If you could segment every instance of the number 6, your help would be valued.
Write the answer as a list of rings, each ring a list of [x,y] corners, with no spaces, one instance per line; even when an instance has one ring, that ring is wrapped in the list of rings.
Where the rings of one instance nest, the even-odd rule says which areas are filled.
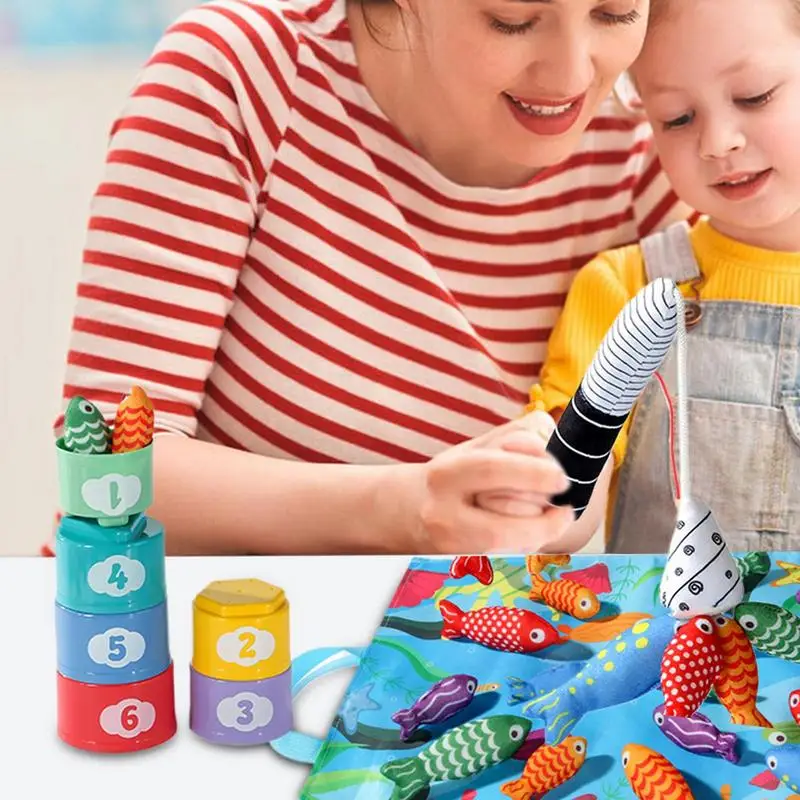
[[[134,705],[124,706],[120,716],[121,724],[126,731],[133,731],[139,724],[139,719],[137,714],[138,708]]]

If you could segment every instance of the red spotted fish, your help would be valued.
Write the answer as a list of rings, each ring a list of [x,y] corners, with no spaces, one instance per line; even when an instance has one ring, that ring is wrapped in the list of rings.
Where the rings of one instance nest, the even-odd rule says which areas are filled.
[[[800,688],[791,692],[789,696],[789,706],[790,712],[795,722],[800,726]]]
[[[691,717],[707,697],[719,674],[722,664],[722,655],[715,627],[710,617],[701,615],[681,626],[665,650],[662,661],[661,684],[665,701],[665,715]]]
[[[531,727],[531,721],[513,715],[497,715],[469,722],[453,728],[413,757],[394,760],[383,765],[380,769],[381,774],[396,785],[392,800],[410,800],[435,782],[460,780],[474,776],[487,769],[510,759],[525,742]]]
[[[82,396],[75,396],[70,401],[65,412],[63,430],[63,442],[66,449],[79,454],[105,454],[110,452],[111,444],[111,431],[98,408],[93,403]]]
[[[558,630],[540,616],[528,610],[504,607],[486,607],[465,613],[450,601],[442,600],[440,604],[440,612],[444,620],[441,636],[450,639],[465,637],[477,643],[496,650],[511,652],[530,653],[539,651],[552,645],[568,641],[569,626],[559,626]]]
[[[570,780],[583,766],[587,753],[587,740],[582,737],[568,737],[558,745],[545,745],[538,748],[527,760],[523,774],[519,779],[501,785],[501,792],[513,800],[536,800]]]

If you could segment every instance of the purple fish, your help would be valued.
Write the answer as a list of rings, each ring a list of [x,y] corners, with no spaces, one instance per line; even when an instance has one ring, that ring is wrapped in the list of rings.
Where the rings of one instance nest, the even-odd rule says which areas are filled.
[[[737,737],[734,733],[723,733],[703,714],[696,712],[689,717],[669,716],[665,715],[665,704],[660,704],[654,710],[652,718],[667,738],[680,747],[692,753],[703,754],[715,754],[732,763],[737,764],[740,758],[736,751]]]
[[[441,722],[453,716],[470,704],[478,686],[476,678],[465,674],[456,674],[440,680],[418,698],[410,708],[398,711],[392,715],[392,720],[401,726],[401,740],[407,740],[420,725]]]

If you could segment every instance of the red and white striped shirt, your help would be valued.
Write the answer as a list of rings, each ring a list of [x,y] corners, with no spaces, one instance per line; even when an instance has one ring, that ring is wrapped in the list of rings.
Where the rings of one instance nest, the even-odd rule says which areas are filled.
[[[652,150],[649,127],[609,99],[568,161],[519,189],[501,190],[458,186],[441,176],[398,135],[360,81],[342,0],[216,0],[185,13],[163,36],[113,128],[103,180],[93,199],[64,386],[64,401],[80,392],[110,416],[133,382],[143,385],[155,404],[157,428],[282,458],[335,463],[419,461],[520,414],[542,362],[547,340],[575,271],[598,252],[619,245],[689,213],[671,191]]]

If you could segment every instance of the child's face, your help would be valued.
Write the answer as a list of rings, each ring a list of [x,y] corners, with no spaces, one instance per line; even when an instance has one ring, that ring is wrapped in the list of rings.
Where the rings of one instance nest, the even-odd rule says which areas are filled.
[[[677,194],[694,208],[712,218],[716,227],[733,238],[772,249],[800,249],[800,37],[800,16],[788,0],[671,0],[667,15],[656,23],[632,72],[653,127],[661,160]]]

